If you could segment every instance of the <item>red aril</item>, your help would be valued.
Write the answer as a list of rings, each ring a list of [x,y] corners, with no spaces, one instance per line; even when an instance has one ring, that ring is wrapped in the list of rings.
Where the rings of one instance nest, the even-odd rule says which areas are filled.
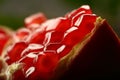
[[[24,49],[28,46],[25,42],[18,42],[9,47],[8,53],[10,54],[7,54],[9,58],[8,58],[7,62],[8,61],[7,63],[9,64],[13,64],[12,63],[17,61],[22,57],[21,54]]]
[[[46,16],[42,13],[37,13],[33,15],[32,15],[29,17],[25,18],[25,26],[29,28],[32,27],[34,28],[34,24],[40,24],[46,21],[47,20]]]
[[[31,32],[29,29],[25,28],[21,28],[17,30],[15,34],[14,39],[17,41],[15,42],[20,41],[25,41],[27,39]],[[16,40],[17,37],[18,40]]]
[[[7,31],[7,29],[1,27],[0,30],[0,55],[2,55],[2,52],[5,47],[10,39],[11,35],[8,33],[11,33]]]

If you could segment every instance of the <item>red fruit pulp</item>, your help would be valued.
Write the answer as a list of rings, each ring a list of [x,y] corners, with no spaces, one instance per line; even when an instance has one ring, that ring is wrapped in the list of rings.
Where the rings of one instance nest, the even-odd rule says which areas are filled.
[[[4,48],[10,38],[10,37],[4,29],[0,28],[0,55],[1,55]]]
[[[14,45],[10,46],[10,49],[8,51],[9,54],[6,55],[10,56],[10,60],[8,60],[9,65],[10,64],[20,59],[21,58],[21,54],[23,50],[27,47],[27,44],[24,42],[20,42],[16,43]]]
[[[20,40],[25,41],[26,40],[31,32],[29,29],[26,28],[22,28],[18,30],[15,34],[15,38],[18,38],[18,41],[22,41]]]
[[[18,42],[14,44],[12,48],[8,51],[8,54],[7,54],[9,58],[7,61],[7,62],[9,65],[13,63],[23,63],[23,71],[24,77],[23,75],[19,75],[19,77],[23,77],[26,79],[30,80],[49,79],[52,75],[57,64],[60,59],[69,53],[76,44],[83,40],[85,36],[91,32],[94,27],[94,23],[96,20],[97,16],[93,14],[92,13],[89,7],[90,6],[82,6],[82,7],[78,9],[73,11],[74,12],[69,13],[63,17],[55,18],[57,19],[46,20],[45,16],[40,14],[34,15],[35,17],[31,16],[26,19],[25,22],[26,28],[30,30],[30,33],[22,31],[20,33],[18,29],[18,31],[16,36],[20,37]],[[16,77],[14,75],[17,75],[17,78],[19,73],[18,71],[17,73],[12,76]],[[22,38],[27,35],[26,39],[22,39]],[[34,27],[33,24],[37,24],[37,29],[35,25]],[[16,79],[15,77],[14,79]]]
[[[29,17],[28,17],[25,19],[25,23],[26,27],[32,30],[33,29],[34,30],[35,27],[36,29],[39,25],[40,24],[46,21],[47,20],[46,16],[42,13],[38,13],[33,15]],[[34,28],[33,28],[33,27],[34,27]]]

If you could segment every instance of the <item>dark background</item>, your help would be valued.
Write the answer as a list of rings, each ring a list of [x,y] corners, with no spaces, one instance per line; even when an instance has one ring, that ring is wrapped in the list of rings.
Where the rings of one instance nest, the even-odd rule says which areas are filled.
[[[49,18],[53,18],[61,16],[63,16],[68,12],[81,6],[82,5],[86,4],[90,5],[91,9],[92,9],[93,13],[97,14],[97,15],[107,19],[109,23],[113,28],[119,35],[120,37],[120,0],[0,0],[0,25],[4,25],[16,30],[17,29],[20,27],[22,27],[24,24],[24,18],[32,14],[39,12],[43,12]]]

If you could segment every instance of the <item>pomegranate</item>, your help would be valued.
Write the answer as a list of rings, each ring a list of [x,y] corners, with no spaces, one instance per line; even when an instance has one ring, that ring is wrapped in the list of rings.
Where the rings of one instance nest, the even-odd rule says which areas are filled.
[[[107,77],[113,75],[115,75],[115,73],[120,72],[119,64],[120,50],[120,42],[118,37],[116,34],[108,24],[106,20],[101,18],[94,14],[92,12],[89,6],[88,5],[84,5],[79,8],[71,12],[66,14],[65,16],[52,19],[47,19],[43,13],[38,13],[30,16],[25,19],[25,27],[21,28],[16,31],[12,32],[14,34],[9,34],[4,31],[5,30],[0,29],[0,47],[1,45],[0,54],[1,54],[0,67],[1,72],[0,75],[0,79],[5,80],[22,80],[20,79],[27,80],[54,80],[73,79],[77,80],[86,77],[84,78],[95,77]],[[10,43],[9,44],[6,42],[10,41]],[[7,47],[4,49],[5,45]]]

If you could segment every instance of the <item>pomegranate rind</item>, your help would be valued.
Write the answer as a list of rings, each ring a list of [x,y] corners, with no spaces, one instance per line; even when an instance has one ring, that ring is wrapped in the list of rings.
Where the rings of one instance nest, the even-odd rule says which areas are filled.
[[[74,80],[85,78],[100,78],[109,77],[107,78],[114,76],[119,76],[120,70],[120,64],[119,66],[120,58],[120,42],[118,37],[114,30],[111,27],[107,22],[106,20],[99,17],[98,17],[95,23],[95,28],[85,37],[83,41],[76,45],[74,47],[69,54],[65,56],[59,61],[59,65],[56,68],[54,79],[61,80],[66,79],[76,79]]]

